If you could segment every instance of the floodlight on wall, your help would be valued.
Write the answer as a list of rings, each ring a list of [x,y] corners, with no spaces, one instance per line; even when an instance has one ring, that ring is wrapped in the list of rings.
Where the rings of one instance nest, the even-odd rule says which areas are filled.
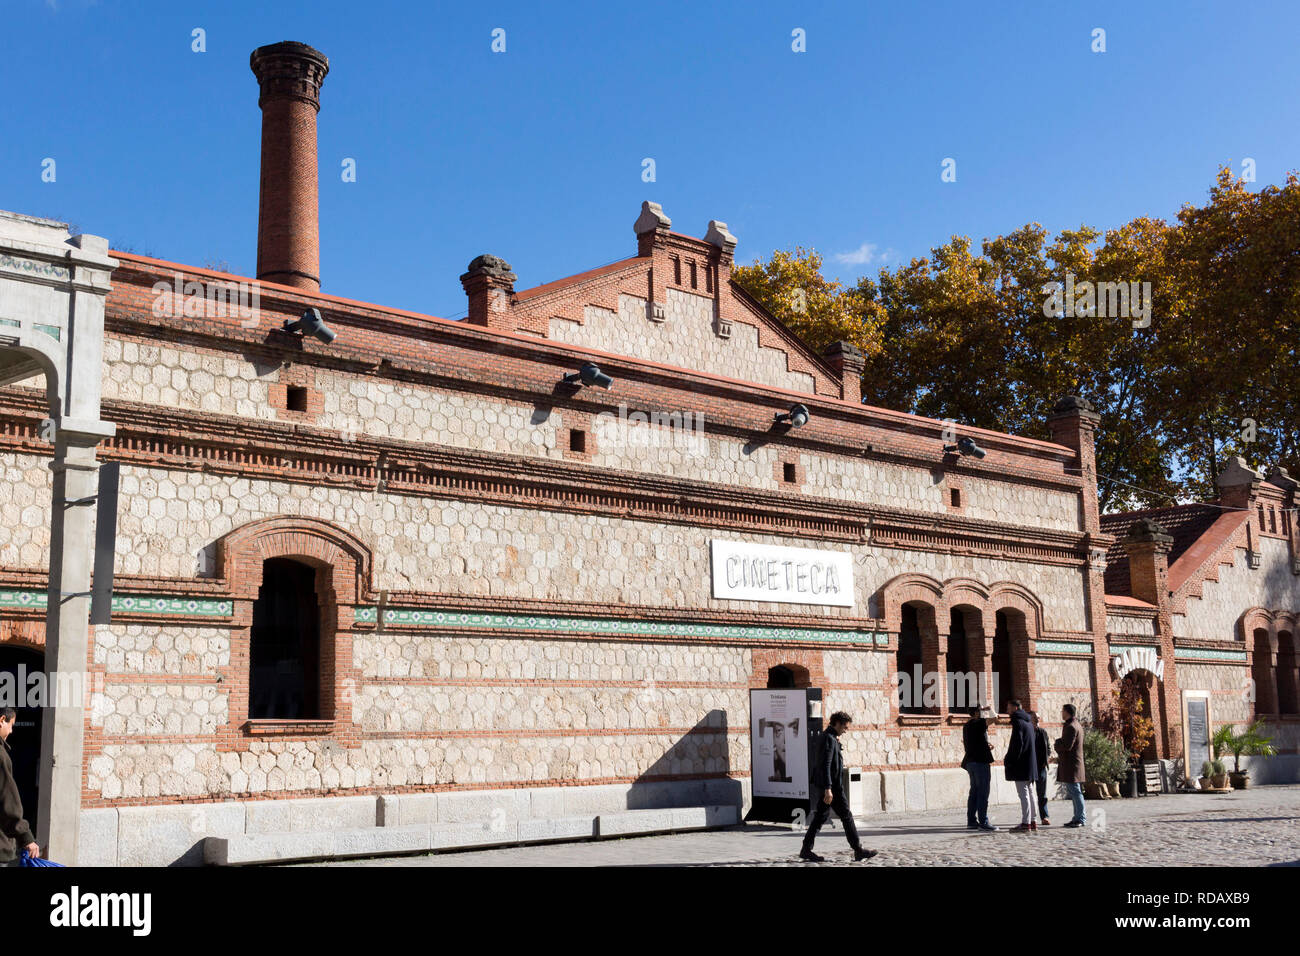
[[[300,319],[291,321],[286,319],[282,329],[286,332],[301,332],[305,335],[312,335],[324,343],[328,344],[334,341],[337,335],[325,324],[318,309],[310,308],[303,313]]]
[[[945,445],[944,448],[945,453],[956,452],[963,456],[971,456],[982,459],[986,456],[986,451],[977,445],[975,441],[968,437],[961,437],[955,445]]]
[[[774,422],[796,428],[801,427],[807,423],[810,417],[810,412],[804,404],[795,404],[786,413],[779,413],[774,416]]]
[[[562,384],[588,386],[597,386],[607,389],[611,388],[613,383],[612,377],[602,372],[598,366],[592,363],[585,363],[578,372],[568,374],[563,377]]]

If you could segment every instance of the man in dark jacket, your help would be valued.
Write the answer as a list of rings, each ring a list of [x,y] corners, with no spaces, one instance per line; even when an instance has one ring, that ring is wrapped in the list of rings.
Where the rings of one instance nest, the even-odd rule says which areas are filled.
[[[12,732],[17,712],[11,707],[0,709],[0,866],[17,866],[21,850],[25,848],[33,859],[39,857],[39,848],[24,817],[20,795],[14,778],[7,739]]]
[[[1062,710],[1063,729],[1061,737],[1055,743],[1058,760],[1057,781],[1063,785],[1073,804],[1073,817],[1065,826],[1070,829],[1086,825],[1086,812],[1082,788],[1085,777],[1085,771],[1083,751],[1084,731],[1076,717],[1076,707],[1067,703]]]
[[[862,848],[843,786],[843,763],[839,737],[851,722],[851,717],[845,712],[836,712],[830,716],[828,728],[820,735],[815,748],[811,768],[812,814],[799,855],[800,859],[821,863],[825,859],[814,853],[812,847],[817,834],[833,809],[842,822],[848,842],[853,849],[855,862],[873,857],[878,852]]]
[[[1038,714],[1034,711],[1030,713],[1034,728],[1035,750],[1038,774],[1036,784],[1040,821],[1043,826],[1051,826],[1048,817],[1048,799],[1047,794],[1049,757],[1051,753],[1050,739],[1046,731],[1041,727]]]
[[[987,709],[982,707],[980,712],[965,723],[962,732],[964,755],[960,766],[968,772],[970,783],[967,807],[967,828],[988,831],[997,831],[997,827],[990,824],[987,817],[987,811],[991,785],[991,765],[994,759],[991,745],[988,738]]]
[[[1004,760],[1005,779],[1014,783],[1022,808],[1022,821],[1019,826],[1012,828],[1013,832],[1036,831],[1037,827],[1035,820],[1036,810],[1034,789],[1038,774],[1035,743],[1032,723],[1028,714],[1022,710],[1018,699],[1009,702],[1010,711],[1011,737]]]

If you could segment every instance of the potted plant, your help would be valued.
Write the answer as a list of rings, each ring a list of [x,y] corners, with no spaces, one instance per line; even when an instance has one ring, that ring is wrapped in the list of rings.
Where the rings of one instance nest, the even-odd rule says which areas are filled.
[[[1229,788],[1229,780],[1224,761],[1216,757],[1210,762],[1212,771],[1211,778],[1212,785],[1217,791]]]
[[[1202,763],[1201,774],[1198,782],[1201,790],[1208,790],[1212,788],[1211,779],[1213,771],[1213,766],[1211,760],[1207,760]]]
[[[1111,787],[1118,789],[1116,781],[1127,767],[1127,756],[1121,743],[1096,730],[1089,730],[1085,733],[1084,744],[1084,764],[1087,794],[1091,799],[1104,799],[1112,795]]]
[[[1262,733],[1262,720],[1256,719],[1240,734],[1234,734],[1230,725],[1225,725],[1216,732],[1212,741],[1216,756],[1220,756],[1224,750],[1232,754],[1234,761],[1233,769],[1228,776],[1233,789],[1245,789],[1249,787],[1249,770],[1241,770],[1240,765],[1240,756],[1273,756],[1277,753],[1270,738]]]

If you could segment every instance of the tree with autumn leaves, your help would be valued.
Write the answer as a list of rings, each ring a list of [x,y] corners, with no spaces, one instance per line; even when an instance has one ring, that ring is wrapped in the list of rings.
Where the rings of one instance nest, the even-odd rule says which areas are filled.
[[[1256,467],[1278,464],[1300,473],[1300,390],[1296,386],[1300,340],[1300,180],[1292,173],[1284,186],[1251,191],[1224,167],[1203,206],[1184,206],[1173,223],[1142,217],[1103,234],[1086,226],[1051,237],[1034,223],[973,248],[966,237],[954,237],[924,257],[847,286],[823,275],[823,259],[813,250],[777,251],[770,260],[732,271],[736,281],[817,350],[840,338],[852,342],[867,356],[861,394],[871,404],[977,427],[1047,438],[1046,412],[1063,393],[1088,396],[1102,417],[1097,452],[1103,510],[1167,505],[1174,499],[1213,497],[1216,471],[1227,456],[1241,454]],[[1150,284],[1150,312],[1146,322],[1108,314],[1083,296],[1103,283]],[[1065,315],[1060,294],[1068,279],[1077,299]]]

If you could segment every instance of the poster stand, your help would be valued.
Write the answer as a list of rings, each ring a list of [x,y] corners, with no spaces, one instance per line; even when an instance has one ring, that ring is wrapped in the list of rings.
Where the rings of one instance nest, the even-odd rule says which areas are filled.
[[[751,807],[744,820],[802,824],[809,811],[810,788],[809,783],[813,741],[823,728],[821,688],[800,688],[796,689],[750,689]]]

